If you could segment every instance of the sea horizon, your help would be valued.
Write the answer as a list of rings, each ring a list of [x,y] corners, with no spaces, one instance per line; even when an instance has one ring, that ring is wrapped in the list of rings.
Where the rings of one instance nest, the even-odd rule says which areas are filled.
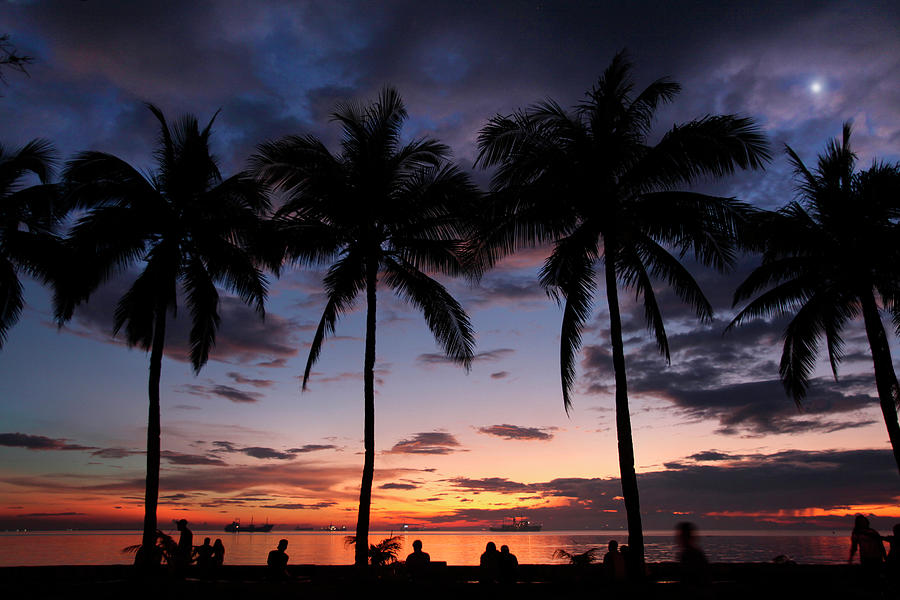
[[[570,530],[530,532],[494,532],[483,530],[428,530],[403,532],[379,529],[370,531],[370,539],[376,541],[393,534],[402,537],[400,560],[410,553],[413,539],[421,539],[432,560],[444,561],[452,565],[476,565],[487,541],[508,545],[521,564],[558,564],[566,561],[552,557],[555,550],[562,549],[574,554],[598,547],[601,558],[609,540],[627,545],[627,530]],[[140,530],[78,530],[32,531],[0,532],[0,567],[24,566],[129,564],[133,558],[122,549],[140,542]],[[850,543],[849,532],[827,531],[710,530],[701,532],[700,543],[711,562],[771,562],[781,554],[801,564],[840,564],[846,562]],[[313,564],[330,565],[353,564],[353,550],[344,540],[352,531],[318,531],[274,530],[267,533],[226,533],[220,529],[198,529],[193,530],[193,545],[200,545],[205,537],[222,540],[225,547],[225,564],[238,565],[264,564],[267,553],[283,538],[289,541],[290,564]],[[673,531],[649,530],[645,532],[647,562],[665,562],[678,560]]]

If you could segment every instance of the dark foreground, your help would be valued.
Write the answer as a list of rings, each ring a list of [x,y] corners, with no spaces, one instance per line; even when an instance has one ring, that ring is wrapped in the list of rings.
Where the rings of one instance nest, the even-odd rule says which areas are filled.
[[[289,568],[293,580],[282,582],[267,581],[264,567],[246,566],[224,566],[209,580],[196,571],[188,571],[182,579],[166,573],[154,578],[138,578],[130,566],[0,567],[0,589],[4,598],[82,598],[119,600],[144,599],[162,600],[320,598],[324,600],[384,598],[461,599],[466,600],[508,598],[524,599],[650,598],[785,599],[813,599],[900,598],[897,588],[888,588],[884,582],[864,582],[858,566],[828,565],[712,564],[712,586],[701,590],[684,590],[678,582],[678,567],[671,562],[648,565],[649,576],[646,584],[618,585],[605,581],[600,565],[582,568],[565,565],[520,565],[517,584],[485,585],[477,583],[478,568],[466,566],[438,566],[422,581],[411,581],[402,569],[360,572],[349,566],[296,565]]]

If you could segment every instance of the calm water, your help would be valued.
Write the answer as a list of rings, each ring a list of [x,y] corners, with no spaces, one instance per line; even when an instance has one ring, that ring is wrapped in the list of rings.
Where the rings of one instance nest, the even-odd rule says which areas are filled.
[[[594,547],[604,548],[611,538],[625,544],[627,537],[626,532],[589,531],[518,533],[423,531],[403,535],[402,557],[412,551],[412,540],[420,539],[433,560],[443,560],[452,565],[476,565],[487,541],[493,541],[498,545],[507,544],[522,564],[565,562],[551,558],[558,547],[575,554]],[[122,548],[140,542],[140,532],[78,531],[74,532],[54,532],[0,533],[0,566],[96,564],[128,564],[132,556],[122,553]],[[849,551],[849,534],[813,533],[707,532],[701,539],[701,545],[712,562],[768,562],[780,554],[788,555],[799,563],[836,564],[845,562]],[[221,538],[226,549],[225,564],[264,564],[267,554],[282,537],[289,540],[288,552],[291,564],[352,564],[354,552],[343,543],[346,533],[287,531],[282,532],[229,534],[219,531],[194,531],[194,544],[201,544],[204,537]],[[676,560],[672,532],[645,532],[647,560],[652,562]],[[370,539],[375,541],[388,537],[389,532],[373,532]]]

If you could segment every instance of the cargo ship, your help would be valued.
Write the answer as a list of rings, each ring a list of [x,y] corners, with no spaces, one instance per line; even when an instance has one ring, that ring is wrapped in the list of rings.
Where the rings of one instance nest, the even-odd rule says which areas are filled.
[[[231,524],[225,526],[225,532],[232,533],[244,532],[248,533],[261,532],[270,532],[274,526],[274,524],[269,524],[267,520],[264,525],[254,525],[251,518],[251,523],[248,525],[241,525],[239,519],[235,519]]]
[[[541,531],[543,525],[539,524],[532,524],[528,519],[523,518],[511,517],[511,523],[504,523],[498,526],[493,526],[489,527],[490,531],[501,532],[532,532]]]

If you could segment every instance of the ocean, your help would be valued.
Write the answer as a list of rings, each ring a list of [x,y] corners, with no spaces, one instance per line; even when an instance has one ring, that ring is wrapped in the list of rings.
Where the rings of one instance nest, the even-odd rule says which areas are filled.
[[[604,551],[609,540],[628,543],[625,531],[557,531],[502,533],[479,531],[413,531],[402,535],[401,559],[412,550],[412,541],[420,539],[433,560],[445,561],[451,565],[476,565],[487,541],[494,541],[498,547],[507,544],[522,564],[558,563],[566,561],[552,558],[555,549],[563,549],[574,554],[596,547]],[[0,566],[129,564],[133,557],[121,551],[127,546],[140,543],[140,531],[31,531],[25,532],[0,532]],[[850,545],[849,532],[811,532],[701,531],[700,543],[710,562],[771,562],[777,555],[785,555],[802,564],[838,564],[846,562]],[[225,563],[236,565],[264,564],[269,550],[274,549],[280,539],[287,538],[290,564],[353,564],[353,549],[345,545],[346,532],[294,531],[274,531],[267,533],[230,533],[198,530],[193,532],[195,545],[202,544],[204,537],[221,538],[225,547]],[[674,561],[677,553],[672,531],[646,531],[645,535],[646,557],[649,562]],[[389,536],[391,532],[374,531],[369,541],[376,542]],[[177,531],[168,532],[177,539]]]

